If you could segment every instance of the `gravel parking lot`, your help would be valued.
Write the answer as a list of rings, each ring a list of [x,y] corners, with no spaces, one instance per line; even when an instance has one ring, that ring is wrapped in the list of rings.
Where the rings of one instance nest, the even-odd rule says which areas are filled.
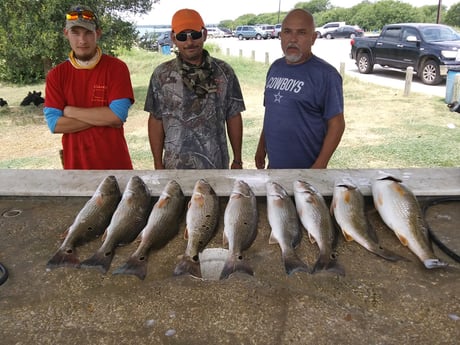
[[[349,58],[350,48],[350,39],[336,39],[332,40],[322,39],[318,39],[313,47],[313,52],[318,56],[326,60],[339,70],[341,63],[345,63],[345,73],[350,76],[357,77],[364,81],[403,90],[405,86],[405,73],[399,71],[386,69],[376,65],[372,74],[364,75],[359,73],[353,59]],[[262,62],[268,61],[270,63],[276,59],[282,57],[282,53],[279,39],[261,40],[245,40],[241,41],[236,38],[222,38],[211,40],[220,46],[224,54],[228,54],[236,56],[240,55],[250,58],[254,56],[255,60]],[[438,96],[444,98],[446,95],[446,83],[444,82],[435,86],[423,85],[415,75],[414,77],[411,91]]]

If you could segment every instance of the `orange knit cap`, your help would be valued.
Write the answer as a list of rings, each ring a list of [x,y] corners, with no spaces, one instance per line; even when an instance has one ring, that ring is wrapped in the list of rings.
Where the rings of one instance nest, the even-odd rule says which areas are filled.
[[[180,32],[188,30],[201,31],[201,29],[205,27],[204,23],[200,15],[197,11],[190,9],[181,9],[174,14],[172,18],[172,31],[176,33],[180,33]]]

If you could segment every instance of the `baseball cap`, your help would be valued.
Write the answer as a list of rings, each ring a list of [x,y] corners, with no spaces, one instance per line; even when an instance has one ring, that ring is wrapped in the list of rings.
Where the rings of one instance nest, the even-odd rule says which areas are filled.
[[[66,14],[66,29],[71,29],[72,27],[79,26],[91,31],[95,31],[99,26],[97,17],[92,9],[86,6],[80,5],[72,6]]]
[[[192,9],[181,9],[174,14],[172,18],[172,32],[179,33],[183,31],[188,30],[201,31],[202,28],[205,27],[204,23],[199,13]]]

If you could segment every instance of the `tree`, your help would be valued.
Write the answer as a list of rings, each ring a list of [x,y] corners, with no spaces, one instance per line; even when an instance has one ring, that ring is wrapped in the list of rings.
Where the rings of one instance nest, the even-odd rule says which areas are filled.
[[[445,23],[452,26],[459,27],[460,27],[460,3],[455,3],[457,4],[452,5],[449,9],[444,17],[444,23]]]
[[[1,0],[0,5],[0,80],[18,84],[31,83],[42,81],[51,67],[65,60],[69,52],[69,46],[63,34],[63,30],[65,23],[65,14],[71,6],[80,3],[74,0]],[[98,16],[103,32],[100,44],[105,52],[113,54],[116,48],[123,47],[130,49],[136,38],[136,29],[134,24],[125,19],[127,14],[146,14],[158,0],[86,0],[85,4],[93,9]]]

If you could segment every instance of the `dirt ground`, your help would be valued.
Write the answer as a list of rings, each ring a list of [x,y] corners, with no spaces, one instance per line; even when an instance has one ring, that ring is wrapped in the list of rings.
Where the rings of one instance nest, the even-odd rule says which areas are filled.
[[[267,222],[265,198],[258,197],[259,217],[258,237],[246,255],[255,273],[253,277],[237,273],[224,281],[204,281],[189,277],[173,277],[172,273],[186,244],[181,232],[163,248],[150,254],[147,278],[143,281],[133,276],[112,275],[112,271],[121,265],[137,247],[137,242],[117,249],[110,271],[105,276],[94,270],[63,268],[47,271],[44,267],[61,243],[60,233],[68,227],[87,199],[82,197],[1,197],[0,202],[0,260],[9,270],[9,279],[0,288],[0,338],[2,344],[265,344],[457,344],[460,334],[460,266],[435,247],[436,255],[451,264],[449,268],[429,271],[396,238],[382,223],[377,213],[369,212],[369,218],[377,233],[383,246],[410,260],[393,263],[376,256],[354,242],[346,243],[340,234],[337,250],[338,261],[345,268],[346,276],[337,276],[331,273],[309,274],[300,272],[288,277],[284,271],[278,246],[268,244],[270,230]],[[450,236],[458,239],[460,219],[460,203],[436,205],[428,214],[431,227],[449,229]],[[311,268],[318,253],[317,247],[304,236],[296,252]],[[217,233],[208,247],[222,247],[223,213],[227,200],[221,197],[221,220]],[[88,258],[102,243],[97,240],[77,248],[80,259]]]

